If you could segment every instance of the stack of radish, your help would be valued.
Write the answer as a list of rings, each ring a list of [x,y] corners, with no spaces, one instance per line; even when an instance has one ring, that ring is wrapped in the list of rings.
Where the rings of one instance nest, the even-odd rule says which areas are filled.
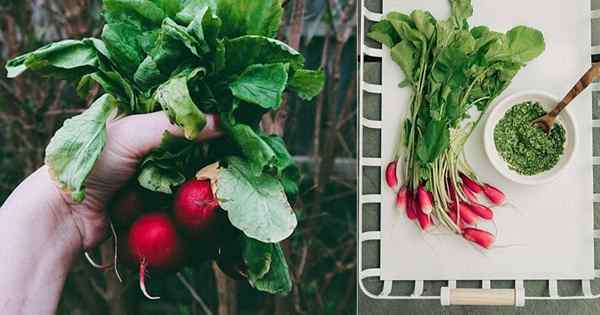
[[[211,259],[218,259],[222,248],[227,242],[235,237],[235,229],[228,221],[226,214],[219,206],[214,194],[210,179],[198,179],[194,178],[187,181],[179,188],[171,204],[163,209],[155,205],[151,207],[145,199],[146,192],[134,185],[128,186],[117,195],[110,208],[110,218],[116,229],[120,239],[118,251],[123,262],[139,271],[139,285],[144,295],[150,299],[158,299],[147,293],[145,283],[146,273],[151,271],[162,273],[176,272],[192,262],[205,261]],[[239,274],[239,272],[231,272],[229,266],[220,261],[219,264],[226,274]]]
[[[503,192],[489,184],[482,184],[473,178],[461,173],[460,180],[455,183],[448,179],[446,180],[448,189],[444,199],[437,201],[445,204],[438,209],[448,209],[443,211],[451,222],[444,222],[448,226],[452,227],[454,231],[462,235],[466,239],[477,244],[482,247],[488,249],[493,245],[495,238],[493,234],[475,226],[478,220],[493,220],[495,214],[490,207],[503,205],[506,197]],[[436,206],[432,193],[426,190],[426,183],[421,183],[415,191],[410,191],[405,185],[399,186],[397,172],[397,160],[387,164],[385,176],[387,185],[396,192],[396,208],[406,212],[407,217],[411,220],[416,220],[423,231],[427,230],[434,222],[432,214]],[[487,198],[489,206],[482,203],[482,194]]]

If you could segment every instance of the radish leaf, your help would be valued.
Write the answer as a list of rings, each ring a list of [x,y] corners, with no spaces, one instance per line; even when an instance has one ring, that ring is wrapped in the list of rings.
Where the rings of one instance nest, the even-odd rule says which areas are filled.
[[[83,113],[65,121],[64,125],[57,132],[51,140],[47,148],[45,161],[49,168],[52,176],[58,181],[61,188],[71,193],[73,200],[77,202],[82,202],[85,196],[84,183],[101,153],[106,141],[106,121],[116,108],[116,100],[111,96],[107,94],[99,98]]]
[[[319,94],[323,88],[325,81],[325,75],[323,71],[319,70],[312,70],[300,69],[295,71],[289,81],[288,86],[290,90],[296,92],[299,97],[305,100],[310,100]]]
[[[223,28],[220,35],[227,38],[233,38],[245,35],[259,35],[269,37],[275,37],[280,24],[283,13],[282,0],[263,0],[259,1],[253,0],[219,0],[217,14],[223,21]]]
[[[244,101],[258,105],[266,109],[278,109],[281,102],[282,95],[287,83],[288,77],[288,64],[277,63],[268,65],[252,65],[245,70],[238,79],[230,84],[230,88],[234,96]]]
[[[248,280],[250,284],[258,290],[272,294],[286,294],[290,292],[292,287],[292,282],[285,256],[279,244],[263,243],[253,239],[245,237],[244,242],[242,255],[248,269]]]
[[[289,63],[291,71],[301,68],[304,64],[304,57],[298,52],[286,44],[278,40],[261,36],[249,35],[225,41],[226,59],[226,66],[224,71],[227,73],[240,73],[250,66],[256,64]]]
[[[87,73],[93,72],[98,62],[96,49],[90,41],[65,40],[60,42],[49,44],[33,52],[18,57],[8,61],[6,65],[7,77],[12,78],[16,77],[29,69],[37,71],[43,71],[53,76],[66,77],[79,77]]]
[[[187,84],[188,78],[198,75],[204,71],[203,69],[198,69],[187,75],[181,75],[171,79],[157,89],[155,97],[157,101],[161,104],[163,108],[168,114],[171,121],[179,126],[184,130],[184,134],[187,139],[192,140],[196,139],[206,124],[206,117],[198,108],[194,103],[190,96]]]
[[[287,199],[281,184],[276,178],[266,173],[256,176],[250,170],[250,166],[238,157],[227,158],[227,167],[220,170],[217,185],[217,196],[220,205],[228,214],[229,219],[234,226],[241,230],[249,237],[268,243],[278,242],[290,236],[297,224],[297,219]]]

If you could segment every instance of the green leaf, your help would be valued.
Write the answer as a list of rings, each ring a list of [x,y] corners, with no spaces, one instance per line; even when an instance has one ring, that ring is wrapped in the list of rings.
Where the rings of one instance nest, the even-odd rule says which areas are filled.
[[[400,66],[403,71],[405,75],[407,80],[412,83],[416,82],[418,77],[417,70],[418,62],[419,62],[416,49],[412,43],[408,41],[403,41],[395,45],[391,50],[391,55],[393,60]]]
[[[437,121],[433,120],[428,123],[423,136],[419,140],[417,148],[417,155],[422,162],[427,163],[434,161],[438,156],[448,148],[449,142],[449,130],[444,121]]]
[[[295,71],[292,76],[288,83],[288,88],[298,94],[301,99],[309,101],[321,93],[325,83],[325,73],[321,70],[312,70],[300,69]]]
[[[138,177],[138,182],[140,186],[151,191],[169,194],[173,194],[173,187],[176,187],[184,183],[186,179],[184,175],[171,169],[164,169],[151,164],[143,167]]]
[[[181,66],[189,62],[194,56],[187,45],[181,40],[179,32],[181,29],[174,27],[172,23],[166,21],[162,25],[152,49],[148,53],[158,68],[164,76],[169,77]],[[189,46],[192,43],[188,43]]]
[[[225,41],[226,59],[225,73],[230,74],[238,74],[244,71],[248,67],[255,64],[289,63],[292,70],[296,70],[302,68],[304,64],[304,57],[298,52],[281,41],[261,36],[248,35]]]
[[[54,136],[46,149],[46,155],[45,162],[48,166],[52,177],[57,180],[61,189],[70,192],[74,201],[81,202],[85,198],[84,183],[101,153],[106,141],[106,123],[109,117],[116,107],[116,102],[114,98],[107,94],[98,99],[83,113],[67,120]]]
[[[134,75],[134,80],[143,91],[149,91],[160,84],[165,82],[168,78],[162,74],[155,61],[148,55],[139,66]]]
[[[189,75],[181,75],[174,77],[159,87],[156,92],[155,97],[156,100],[168,114],[171,121],[182,128],[187,139],[193,140],[197,138],[206,124],[206,117],[198,108],[193,101],[190,96],[187,84],[189,78],[195,76],[204,69],[198,69]]]
[[[176,20],[184,25],[188,25],[195,19],[199,16],[203,17],[208,9],[210,8],[213,13],[217,10],[217,6],[215,0],[191,0],[186,3],[183,9],[176,14]]]
[[[455,27],[461,29],[467,29],[468,27],[467,19],[473,15],[473,8],[470,0],[450,0],[451,8],[451,16],[450,20],[454,23]]]
[[[411,19],[412,19],[416,29],[420,31],[428,39],[432,39],[433,36],[436,30],[436,21],[434,17],[429,12],[421,10],[414,10],[411,14]]]
[[[288,76],[288,65],[279,63],[277,64],[261,65],[259,64],[250,66],[242,73],[238,79],[229,85],[233,95],[241,100],[258,105],[266,109],[278,109],[281,103],[283,92],[287,84]]]
[[[246,125],[238,123],[232,127],[229,133],[237,145],[238,145],[247,161],[248,170],[253,174],[261,174],[266,166],[270,165],[275,161],[276,157],[275,153],[267,143],[250,127]]]
[[[282,186],[278,180],[272,176],[265,173],[258,176],[252,173],[248,164],[239,158],[231,156],[227,161],[227,167],[220,170],[217,185],[217,196],[221,207],[228,212],[228,217],[232,224],[239,229],[247,236],[266,243],[278,242],[290,236],[297,225],[297,220],[293,210],[288,202]]]
[[[149,190],[168,194],[173,194],[173,188],[182,184],[186,179],[185,173],[198,147],[194,143],[183,138],[176,137],[166,131],[163,135],[160,146],[145,157],[140,166],[141,171],[138,177],[138,181],[141,186]]]
[[[221,37],[234,38],[246,35],[259,35],[269,37],[273,37],[277,34],[283,13],[282,0],[263,0],[259,1],[253,0],[219,0],[218,3],[217,15],[223,20],[223,27],[221,31]]]
[[[526,63],[538,57],[545,49],[545,44],[543,34],[538,30],[524,26],[518,26],[507,32],[509,54],[510,53],[514,61],[521,63]]]
[[[93,45],[82,41],[72,40],[65,40],[60,42],[49,44],[37,50],[20,56],[8,61],[6,65],[7,75],[8,78],[13,78],[18,76],[29,69],[36,71],[43,71],[51,75],[59,75],[64,73],[58,70],[68,71],[72,74],[81,75],[95,71],[98,62],[97,51]]]
[[[383,20],[371,26],[369,30],[368,37],[390,48],[396,45],[400,40],[398,35],[391,23],[387,20]]]
[[[166,18],[163,22],[162,27],[162,31],[164,35],[170,37],[175,40],[180,41],[194,56],[201,57],[204,53],[208,52],[208,47],[205,41],[200,42],[198,39],[191,35],[186,28],[178,24],[170,18]],[[197,29],[192,29],[197,33],[204,34]]]
[[[131,24],[125,23],[106,24],[102,33],[102,38],[110,54],[112,62],[128,76],[132,76],[135,72],[138,66],[144,60],[144,53],[141,46],[138,41],[138,36],[141,30]]]
[[[253,238],[243,237],[242,254],[244,262],[248,269],[248,276],[251,282],[253,282],[265,276],[269,271],[273,258],[273,244],[269,243],[264,243],[254,239]]]
[[[141,20],[139,24],[148,23],[160,24],[166,16],[165,12],[161,7],[151,0],[103,0],[104,8],[104,14],[108,23],[122,22],[134,23],[138,21],[132,21],[132,18]],[[168,0],[172,2],[176,2],[178,1]]]
[[[279,244],[270,244],[270,254],[263,254],[270,256],[271,261],[269,271],[263,276],[258,278],[252,276],[249,272],[249,281],[252,286],[261,291],[273,294],[287,295],[292,290],[292,282],[285,256]]]
[[[299,190],[300,171],[296,165],[291,155],[288,151],[282,138],[275,135],[264,135],[260,137],[269,145],[276,155],[275,167],[276,167],[278,176],[283,186],[285,191],[288,196],[295,196],[298,194]]]
[[[292,155],[288,151],[285,145],[284,141],[280,136],[274,135],[262,135],[261,137],[268,145],[273,151],[276,155],[276,159],[275,166],[276,167],[278,176],[281,176],[286,169],[295,165]]]

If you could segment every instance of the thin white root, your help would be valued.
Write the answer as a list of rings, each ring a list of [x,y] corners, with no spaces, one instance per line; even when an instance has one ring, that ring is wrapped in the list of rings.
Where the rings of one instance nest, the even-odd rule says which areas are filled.
[[[187,280],[181,272],[178,272],[176,275],[180,281],[186,288],[190,293],[195,301],[199,303],[204,312],[208,315],[213,315],[211,311],[194,288],[193,287]]]
[[[88,252],[86,251],[84,254],[89,264],[95,268],[100,269],[107,269],[112,267],[112,263],[110,263],[103,265],[96,263]]]
[[[146,266],[146,262],[144,260],[140,263],[139,278],[139,285],[142,292],[145,297],[150,300],[157,300],[161,298],[159,296],[155,297],[150,295],[147,291],[145,283]]]
[[[117,235],[116,231],[112,222],[111,221],[110,226],[114,243],[114,254],[113,261],[114,271],[116,276],[120,283],[124,282],[123,281],[121,276],[118,270],[118,242]]]

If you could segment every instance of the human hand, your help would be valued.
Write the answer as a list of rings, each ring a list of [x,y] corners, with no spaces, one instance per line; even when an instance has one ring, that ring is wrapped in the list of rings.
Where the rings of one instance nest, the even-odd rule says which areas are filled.
[[[162,135],[166,131],[178,136],[183,136],[183,131],[178,127],[171,124],[163,112],[129,116],[121,119],[110,121],[107,125],[107,141],[103,151],[86,182],[86,199],[80,204],[73,202],[68,193],[61,192],[64,205],[69,211],[80,234],[83,248],[88,249],[97,245],[106,236],[107,226],[107,217],[105,209],[115,193],[127,183],[136,174],[139,163],[149,152],[160,145]],[[208,115],[207,124],[197,141],[204,141],[218,136],[216,119],[215,115]]]
[[[95,165],[86,182],[86,199],[81,203],[77,203],[72,200],[69,193],[61,191],[52,183],[46,183],[50,180],[47,167],[43,167],[34,174],[16,190],[5,205],[10,204],[12,199],[22,199],[22,195],[31,195],[34,190],[37,198],[44,199],[48,210],[53,212],[54,216],[71,223],[83,249],[93,248],[105,238],[108,225],[106,208],[115,193],[127,183],[136,173],[140,160],[152,150],[160,145],[162,135],[166,131],[177,136],[183,136],[182,130],[178,127],[171,124],[163,112],[129,116],[116,120],[112,120],[107,123],[107,140],[103,152]],[[202,141],[217,137],[219,133],[216,127],[217,121],[215,115],[208,115],[206,126],[197,140]]]

